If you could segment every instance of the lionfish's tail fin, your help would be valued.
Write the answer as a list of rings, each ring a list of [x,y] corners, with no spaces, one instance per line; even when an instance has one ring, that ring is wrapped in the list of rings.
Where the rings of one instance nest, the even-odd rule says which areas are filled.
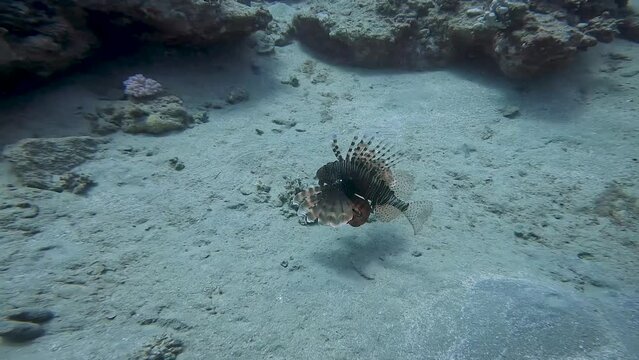
[[[415,236],[421,231],[424,226],[427,219],[431,216],[433,208],[430,201],[425,200],[423,201],[418,201],[410,203],[408,209],[404,211],[404,215],[407,217],[413,228]]]
[[[404,211],[400,210],[399,208],[390,204],[379,205],[375,208],[375,212],[377,219],[383,222],[389,222],[399,217],[403,213],[412,225],[415,235],[417,235],[423,228],[426,221],[432,213],[432,203],[429,201],[418,201],[408,204]],[[398,204],[396,205],[400,206],[402,205]]]
[[[315,186],[299,193],[295,195],[294,202],[299,205],[297,215],[307,223],[312,223],[317,221],[321,224],[328,225],[335,227],[346,224],[353,218],[353,203],[342,191],[337,188]]]

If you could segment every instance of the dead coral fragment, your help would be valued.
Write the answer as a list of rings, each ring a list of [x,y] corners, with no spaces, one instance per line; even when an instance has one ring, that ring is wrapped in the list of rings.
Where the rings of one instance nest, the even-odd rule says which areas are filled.
[[[69,191],[75,194],[82,194],[86,193],[89,188],[95,185],[95,183],[89,175],[84,174],[80,174],[72,172],[68,172],[59,177],[58,183],[58,187],[52,190],[61,192],[62,191]]]
[[[609,218],[614,223],[618,225],[627,225],[631,223],[639,221],[639,198],[629,193],[628,189],[619,183],[613,182],[606,187],[606,190],[597,197],[594,203],[594,211],[596,215]]]
[[[179,354],[183,352],[184,348],[182,341],[172,338],[165,334],[155,339],[152,343],[147,345],[140,351],[136,354],[130,357],[129,360],[175,360]]]

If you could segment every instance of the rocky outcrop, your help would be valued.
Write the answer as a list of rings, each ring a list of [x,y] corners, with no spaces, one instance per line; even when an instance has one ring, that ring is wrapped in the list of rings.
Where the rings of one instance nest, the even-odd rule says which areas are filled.
[[[84,14],[80,9],[66,8],[49,4],[49,2],[32,0],[20,1],[5,0],[0,2],[0,83],[0,87],[4,88],[23,79],[29,80],[35,77],[46,77],[65,68],[89,55],[91,50],[97,46],[98,40],[93,34],[86,30],[84,19]]]
[[[628,14],[619,25],[619,30],[621,36],[627,39],[635,42],[639,42],[639,14]]]
[[[445,65],[463,58],[480,56],[493,58],[505,75],[512,77],[528,77],[548,71],[570,62],[578,51],[596,45],[598,41],[610,42],[618,31],[619,19],[625,8],[625,1],[560,1],[474,0],[467,1],[449,0],[361,0],[356,2],[344,0],[329,2],[313,0],[309,9],[295,17],[294,22],[298,38],[310,48],[340,62],[369,67],[396,67],[416,69]]]
[[[77,6],[87,11],[90,17],[99,19],[101,23],[105,22],[112,27],[128,27],[134,24],[141,32],[129,34],[135,37],[141,37],[145,40],[154,41],[160,41],[166,44],[185,45],[206,45],[223,40],[246,36],[254,31],[266,28],[271,19],[271,15],[263,8],[247,6],[236,1],[206,0],[160,0],[156,1],[138,0],[76,0]]]
[[[257,30],[266,28],[271,18],[267,10],[257,7],[247,6],[232,0],[160,0],[156,1],[134,0],[113,1],[109,0],[69,0],[65,1],[19,0],[0,0],[0,92],[11,90],[23,83],[49,76],[85,59],[96,49],[105,44],[119,46],[133,42],[159,42],[170,45],[186,45],[203,46],[218,42],[247,36]]]

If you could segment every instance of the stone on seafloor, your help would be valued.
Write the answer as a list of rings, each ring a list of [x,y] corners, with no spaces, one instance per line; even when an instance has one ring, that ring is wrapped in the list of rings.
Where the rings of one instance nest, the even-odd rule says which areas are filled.
[[[10,320],[19,321],[37,323],[42,323],[46,322],[50,320],[55,316],[53,312],[49,310],[40,308],[22,308],[9,311],[6,318]]]
[[[515,106],[507,106],[499,110],[504,117],[512,119],[516,117],[519,115],[520,111],[519,107]]]
[[[44,335],[45,331],[40,325],[28,322],[9,321],[5,320],[0,320],[0,337],[11,342],[24,342],[32,340]]]

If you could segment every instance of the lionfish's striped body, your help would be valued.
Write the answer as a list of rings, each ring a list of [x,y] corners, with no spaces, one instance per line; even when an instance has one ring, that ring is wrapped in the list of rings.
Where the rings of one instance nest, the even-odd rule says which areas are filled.
[[[337,160],[324,165],[316,173],[319,185],[297,194],[294,200],[299,206],[298,214],[307,222],[315,222],[335,226],[346,224],[353,226],[360,226],[366,222],[373,210],[381,221],[389,221],[403,213],[410,221],[416,233],[420,230],[431,212],[430,202],[407,203],[398,197],[410,193],[412,183],[409,175],[394,170],[393,166],[402,156],[383,143],[375,143],[373,138],[369,139],[354,137],[345,156],[343,157],[335,138],[332,147]]]

